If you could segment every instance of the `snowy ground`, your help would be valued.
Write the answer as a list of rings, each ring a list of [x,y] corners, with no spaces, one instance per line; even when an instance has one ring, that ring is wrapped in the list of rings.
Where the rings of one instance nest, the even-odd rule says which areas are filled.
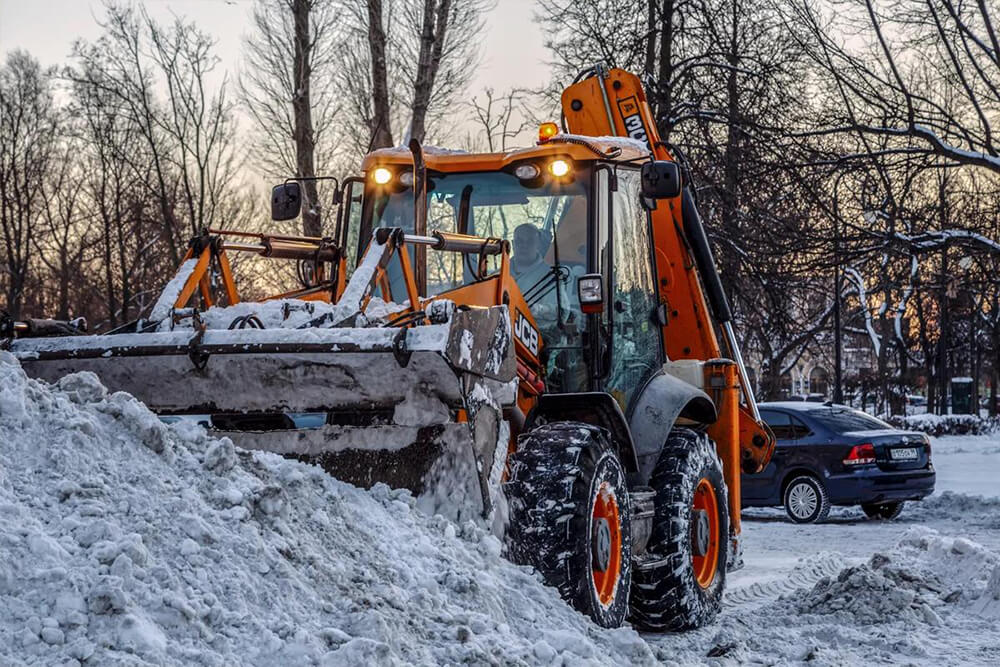
[[[459,526],[416,512],[409,496],[382,488],[368,493],[335,481],[313,468],[265,454],[242,453],[192,427],[166,427],[130,396],[107,393],[91,375],[70,376],[55,390],[26,379],[9,355],[0,352],[0,665],[49,664],[361,665],[456,664],[548,665],[609,664],[1000,664],[1000,488],[1000,437],[945,437],[934,441],[940,493],[920,505],[909,505],[896,523],[869,522],[855,509],[835,510],[828,524],[801,527],[787,522],[779,510],[755,510],[744,515],[746,568],[732,574],[725,611],[716,623],[694,633],[642,637],[630,629],[602,630],[571,610],[527,571],[500,558],[500,542],[473,525]]]
[[[661,661],[688,664],[700,650],[699,661],[715,664],[781,664],[842,665],[847,664],[1000,665],[1000,435],[985,436],[949,436],[933,439],[933,459],[937,472],[937,492],[922,503],[909,503],[895,522],[872,522],[856,508],[834,508],[827,524],[801,526],[789,522],[781,509],[755,509],[744,512],[745,568],[730,575],[726,607],[716,626],[680,636],[646,637]]]

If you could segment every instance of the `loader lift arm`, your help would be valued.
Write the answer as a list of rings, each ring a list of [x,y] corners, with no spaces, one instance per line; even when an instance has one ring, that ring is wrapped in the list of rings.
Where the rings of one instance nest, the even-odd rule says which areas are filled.
[[[227,305],[237,305],[241,300],[233,273],[229,253],[236,252],[247,253],[270,259],[281,259],[312,263],[315,268],[310,284],[298,289],[266,297],[262,301],[281,299],[294,299],[335,302],[345,287],[344,259],[341,252],[331,239],[301,236],[273,234],[217,229],[208,229],[189,240],[187,251],[174,277],[165,288],[154,305],[147,320],[151,323],[157,323],[188,308],[195,293],[200,294],[202,307],[212,307],[219,300],[212,287],[211,275],[213,264],[218,267]],[[240,240],[227,240],[229,236]]]

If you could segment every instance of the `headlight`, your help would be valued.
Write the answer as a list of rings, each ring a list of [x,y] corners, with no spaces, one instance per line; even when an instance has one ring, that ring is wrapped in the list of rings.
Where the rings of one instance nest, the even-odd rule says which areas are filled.
[[[399,174],[398,180],[401,185],[408,187],[412,186],[414,181],[414,176],[412,171],[405,171]]]
[[[373,179],[376,184],[383,185],[388,183],[392,177],[392,173],[389,169],[382,167],[374,169],[373,175]]]
[[[522,164],[516,167],[514,171],[515,176],[521,180],[529,180],[538,177],[540,170],[536,165],[528,163],[530,164]]]
[[[551,174],[557,177],[562,177],[566,175],[570,172],[570,165],[566,160],[559,159],[552,161],[549,165],[549,170]]]

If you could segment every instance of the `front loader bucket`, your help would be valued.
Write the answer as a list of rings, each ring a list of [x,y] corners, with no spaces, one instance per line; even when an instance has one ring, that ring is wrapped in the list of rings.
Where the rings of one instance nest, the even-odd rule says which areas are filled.
[[[280,329],[179,329],[146,333],[13,340],[10,347],[29,375],[52,382],[69,373],[92,370],[112,390],[131,393],[165,418],[194,418],[241,447],[268,451],[318,462],[340,479],[366,487],[378,482],[410,489],[429,510],[461,518],[490,510],[498,489],[509,436],[501,411],[516,400],[516,372],[508,308],[498,307],[461,309],[438,307],[437,322],[404,328],[387,326]]]

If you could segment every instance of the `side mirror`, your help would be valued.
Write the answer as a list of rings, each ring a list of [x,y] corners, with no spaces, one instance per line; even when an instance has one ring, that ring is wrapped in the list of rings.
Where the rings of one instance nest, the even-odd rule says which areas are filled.
[[[291,181],[275,186],[272,191],[271,208],[271,213],[273,221],[284,221],[296,218],[300,214],[302,200],[301,193],[301,187],[299,182]]]
[[[676,162],[668,161],[651,161],[643,164],[641,170],[641,188],[643,197],[651,199],[666,199],[678,196],[681,191],[681,175],[679,167]]]
[[[586,314],[597,314],[603,312],[604,308],[604,300],[603,287],[604,283],[602,274],[597,273],[592,274],[586,274],[579,277],[577,283],[577,289],[581,310]]]

